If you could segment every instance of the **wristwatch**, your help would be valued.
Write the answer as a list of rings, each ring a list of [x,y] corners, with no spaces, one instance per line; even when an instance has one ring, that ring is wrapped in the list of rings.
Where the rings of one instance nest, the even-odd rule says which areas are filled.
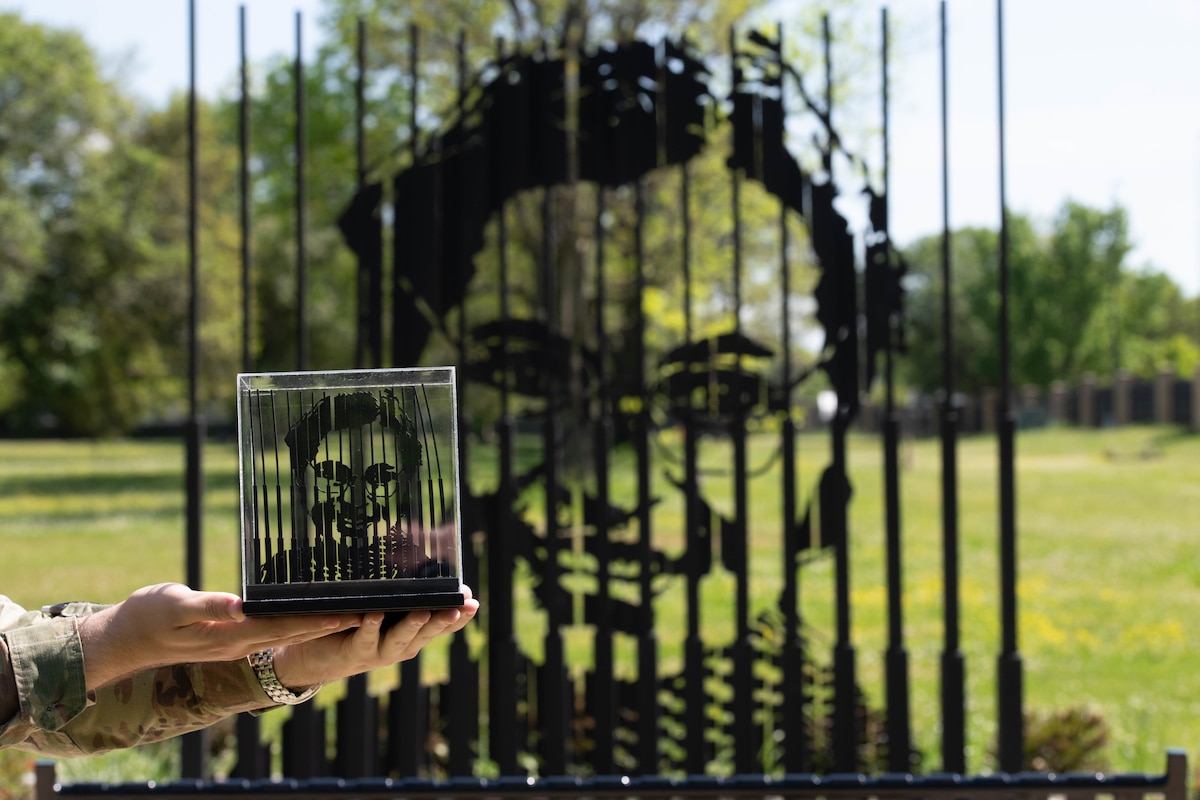
[[[319,683],[298,694],[281,684],[276,675],[274,667],[274,653],[272,647],[249,654],[247,658],[263,690],[272,701],[284,705],[296,705],[304,702],[311,698],[323,685]]]

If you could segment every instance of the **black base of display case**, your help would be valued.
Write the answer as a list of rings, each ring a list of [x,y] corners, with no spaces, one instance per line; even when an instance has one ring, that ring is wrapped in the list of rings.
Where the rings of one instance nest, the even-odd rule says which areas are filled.
[[[242,606],[244,613],[249,616],[382,612],[389,613],[425,609],[457,608],[463,605],[465,598],[456,579],[417,579],[413,582],[420,587],[394,586],[408,582],[387,581],[388,586],[376,587],[373,581],[349,581],[296,584],[261,585],[246,588]]]

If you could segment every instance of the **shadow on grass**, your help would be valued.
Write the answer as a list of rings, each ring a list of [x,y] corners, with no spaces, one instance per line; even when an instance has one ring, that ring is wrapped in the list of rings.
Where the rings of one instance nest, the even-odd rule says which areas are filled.
[[[1177,427],[1147,431],[1148,435],[1135,446],[1120,448],[1110,446],[1104,449],[1103,454],[1106,460],[1112,462],[1137,461],[1148,461],[1160,459],[1168,455],[1168,451],[1173,448],[1193,444],[1200,439],[1200,435],[1185,427]]]
[[[183,494],[185,488],[183,473],[81,473],[60,476],[46,475],[8,477],[0,479],[0,491],[8,496],[49,497],[159,493]],[[238,487],[238,476],[234,470],[205,472],[205,488],[225,485],[232,488]]]
[[[1200,439],[1200,434],[1184,426],[1179,426],[1161,432],[1149,440],[1150,444],[1155,447],[1164,448],[1174,445],[1194,442]]]

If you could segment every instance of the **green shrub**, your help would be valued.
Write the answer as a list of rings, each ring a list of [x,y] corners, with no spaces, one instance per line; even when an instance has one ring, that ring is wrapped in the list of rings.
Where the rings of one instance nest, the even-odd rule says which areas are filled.
[[[1097,711],[1083,706],[1047,712],[1029,711],[1025,714],[1025,732],[1024,751],[1026,768],[1046,772],[1107,772],[1109,767],[1105,752],[1110,736],[1108,724]]]

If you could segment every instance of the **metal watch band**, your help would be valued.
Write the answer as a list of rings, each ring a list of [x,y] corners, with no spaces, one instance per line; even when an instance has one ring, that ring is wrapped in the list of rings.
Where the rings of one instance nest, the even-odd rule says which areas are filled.
[[[307,701],[320,689],[323,684],[318,684],[307,689],[298,695],[280,683],[274,669],[274,656],[273,649],[269,648],[249,654],[247,658],[263,690],[272,701],[284,705],[296,705]]]

